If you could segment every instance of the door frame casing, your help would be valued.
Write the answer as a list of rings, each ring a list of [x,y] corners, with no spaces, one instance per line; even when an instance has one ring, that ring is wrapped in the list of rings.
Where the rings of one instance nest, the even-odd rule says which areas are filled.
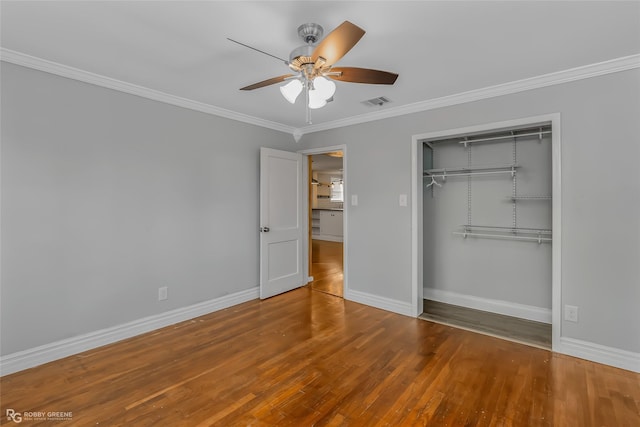
[[[552,257],[552,305],[551,309],[552,325],[552,350],[557,351],[560,347],[562,319],[561,298],[562,294],[561,283],[562,227],[561,166],[561,116],[559,112],[549,114],[459,128],[413,135],[411,140],[412,224],[411,250],[412,254],[412,305],[416,318],[423,312],[423,217],[422,164],[423,160],[421,143],[426,140],[486,131],[547,123],[551,123],[552,129],[552,228],[553,232]]]
[[[347,296],[348,284],[348,250],[347,252],[348,244],[348,183],[347,152],[347,146],[343,144],[339,145],[300,150],[297,152],[303,155],[303,173],[302,177],[303,195],[303,216],[305,219],[305,227],[303,230],[303,246],[304,250],[303,255],[303,272],[306,272],[307,281],[311,280],[309,258],[309,248],[310,242],[309,237],[309,233],[311,225],[309,222],[309,183],[310,179],[309,172],[309,164],[310,156],[317,154],[325,154],[330,152],[341,151],[343,154],[342,160],[343,174],[343,197],[344,195],[343,207],[343,296]]]

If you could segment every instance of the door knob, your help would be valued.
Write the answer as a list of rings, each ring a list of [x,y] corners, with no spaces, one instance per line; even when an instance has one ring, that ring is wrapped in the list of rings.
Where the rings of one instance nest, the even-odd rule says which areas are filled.
[[[268,232],[270,231],[269,227],[260,227],[260,232]]]

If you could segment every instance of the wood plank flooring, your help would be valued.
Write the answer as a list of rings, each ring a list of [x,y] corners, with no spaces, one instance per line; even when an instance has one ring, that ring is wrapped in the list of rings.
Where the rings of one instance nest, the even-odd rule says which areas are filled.
[[[19,411],[72,411],[72,421],[59,421],[56,425],[95,426],[499,426],[640,426],[640,374],[626,371],[439,324],[374,309],[304,287],[264,301],[255,300],[153,332],[1,378],[1,425],[16,425],[5,417],[7,407]],[[23,421],[22,425],[52,425],[46,422]]]
[[[312,254],[311,275],[315,278],[309,285],[312,289],[328,293],[335,296],[343,297],[343,284],[344,280],[343,269],[343,242],[338,242],[326,241],[314,239],[312,242]]]
[[[419,317],[424,319],[477,332],[499,337],[549,350],[551,349],[551,336],[552,332],[551,325],[503,315],[452,305],[430,300],[424,300],[424,313]]]

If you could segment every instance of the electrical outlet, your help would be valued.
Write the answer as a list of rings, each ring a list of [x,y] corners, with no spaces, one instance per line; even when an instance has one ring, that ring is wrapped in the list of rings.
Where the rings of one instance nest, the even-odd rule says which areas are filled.
[[[407,207],[408,200],[407,195],[408,194],[400,194],[399,197],[399,206],[403,207]]]
[[[166,286],[158,288],[158,301],[167,300],[168,298],[168,288],[169,287]]]
[[[578,322],[578,308],[577,306],[565,305],[564,317],[565,321]]]
[[[353,206],[357,206],[358,204],[358,195],[354,194],[352,195],[351,196],[351,205]]]

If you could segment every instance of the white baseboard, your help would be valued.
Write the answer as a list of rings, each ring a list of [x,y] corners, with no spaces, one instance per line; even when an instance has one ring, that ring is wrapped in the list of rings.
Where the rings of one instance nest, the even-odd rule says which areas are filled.
[[[236,305],[248,301],[259,298],[259,287],[254,288],[145,318],[114,327],[101,330],[14,353],[0,358],[0,374],[6,375],[109,344]],[[564,354],[640,373],[640,353],[632,352],[561,336],[559,346],[554,351]],[[408,303],[353,290],[346,289],[345,299],[407,316],[413,317],[413,307]],[[489,305],[478,304],[471,306],[463,304],[469,297],[474,304],[485,299],[430,289],[425,289],[424,298],[487,311],[491,311]],[[505,301],[497,301],[499,306],[504,305]],[[499,314],[516,315],[512,312]],[[537,306],[533,309],[546,310]],[[497,302],[489,299],[485,301]],[[459,295],[463,298],[454,298]],[[522,306],[515,303],[516,307]],[[544,320],[532,319],[538,321]]]
[[[345,289],[344,299],[377,308],[396,313],[412,317],[415,317],[413,306],[409,303],[375,295],[359,291],[349,289]]]
[[[440,290],[429,288],[424,288],[423,298],[426,299],[469,308],[525,319],[550,324],[552,323],[552,318],[551,309],[521,304],[500,300],[490,299]]]
[[[553,350],[571,356],[588,360],[635,372],[640,373],[640,353],[637,353],[575,339],[566,337],[560,337],[559,348]]]
[[[450,292],[428,288],[424,288],[424,298],[445,303],[506,315],[547,323],[551,323],[551,310],[538,307],[519,304],[498,300],[494,300]],[[635,372],[640,372],[640,354],[624,350],[566,337],[560,337],[559,343],[552,351]]]
[[[161,328],[207,314],[251,300],[259,298],[259,288],[255,287],[200,303],[144,318],[113,327],[104,329],[7,355],[0,358],[0,374],[4,376],[16,372],[89,350]]]

